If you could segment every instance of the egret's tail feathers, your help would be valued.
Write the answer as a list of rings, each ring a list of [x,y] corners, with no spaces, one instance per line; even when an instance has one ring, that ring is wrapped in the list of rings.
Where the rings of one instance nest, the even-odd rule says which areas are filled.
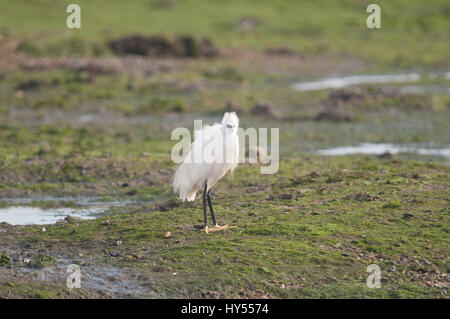
[[[186,200],[189,201],[194,201],[196,197],[197,191],[192,190],[191,192],[187,194]]]
[[[187,164],[183,163],[176,170],[173,183],[173,188],[175,193],[179,193],[179,196],[182,201],[194,201],[198,190],[192,183],[188,171],[189,169]]]

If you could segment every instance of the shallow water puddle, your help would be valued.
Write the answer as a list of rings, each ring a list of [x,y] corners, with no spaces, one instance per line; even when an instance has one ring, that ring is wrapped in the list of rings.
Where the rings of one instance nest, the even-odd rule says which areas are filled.
[[[406,86],[403,86],[399,88],[399,92],[403,94],[424,94],[428,93],[445,94],[450,94],[450,87],[446,86],[434,85],[410,85]]]
[[[396,154],[401,153],[415,153],[421,155],[427,155],[442,156],[450,160],[450,148],[434,149],[421,148],[417,146],[411,145],[404,146],[400,145],[389,144],[361,143],[360,145],[354,146],[345,146],[337,147],[326,149],[318,150],[317,153],[323,155],[337,156],[344,155],[358,154],[379,155],[386,153]]]
[[[68,216],[84,219],[94,219],[103,215],[112,207],[124,206],[135,202],[130,200],[114,201],[102,201],[102,197],[63,197],[41,196],[43,197],[23,198],[6,198],[0,199],[1,202],[4,202],[11,206],[0,208],[0,223],[5,222],[14,225],[25,225],[36,224],[40,225],[47,224],[53,224],[64,219]],[[66,202],[71,204],[66,206],[71,206],[75,203],[78,207],[56,207],[46,208],[38,207],[35,202],[43,202],[48,203],[55,202]]]
[[[127,297],[135,297],[156,298],[157,295],[136,279],[136,275],[110,265],[90,260],[81,267],[81,283],[82,287],[93,289],[102,291],[108,297],[122,298]],[[16,268],[17,270],[27,274],[32,274],[37,280],[56,282],[63,282],[67,280],[68,273],[67,270],[69,265],[75,264],[79,265],[82,261],[78,259],[69,259],[65,257],[59,258],[57,256],[55,265],[41,269],[37,268],[29,267],[25,265]]]
[[[397,74],[385,75],[359,75],[340,77],[332,77],[310,82],[301,82],[292,84],[292,88],[299,91],[308,91],[330,89],[337,89],[352,85],[369,84],[394,83],[407,83],[418,82],[424,79],[435,79],[441,77],[448,80],[450,72],[447,72],[442,75],[435,73],[431,73],[427,75],[422,75],[418,73]]]
[[[28,206],[10,206],[12,207],[0,208],[0,222],[5,222],[12,225],[49,224],[53,224],[64,219],[68,216],[73,217],[77,217],[83,219],[93,219],[98,217],[107,210],[107,206],[102,207],[84,208],[44,208]]]

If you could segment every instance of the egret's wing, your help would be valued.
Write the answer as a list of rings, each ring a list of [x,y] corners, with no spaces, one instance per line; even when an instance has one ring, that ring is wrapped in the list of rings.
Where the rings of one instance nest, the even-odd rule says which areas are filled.
[[[194,134],[194,143],[201,140],[204,141],[208,141],[217,136],[217,132],[223,127],[219,124],[217,123],[211,126],[209,125],[206,125],[200,129],[195,131]]]
[[[207,125],[201,129],[194,132],[194,141],[191,147],[191,156],[196,163],[196,159],[201,159],[201,162],[205,164],[212,164],[212,162],[216,162],[215,158],[220,162],[221,158],[223,158],[223,128],[221,124],[217,123],[211,126]],[[217,157],[213,156],[218,153]]]

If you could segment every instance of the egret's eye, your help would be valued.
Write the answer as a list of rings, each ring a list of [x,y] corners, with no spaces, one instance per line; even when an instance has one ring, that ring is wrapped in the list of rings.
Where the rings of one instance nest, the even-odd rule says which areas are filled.
[[[226,124],[227,128],[232,128],[232,125],[227,124],[227,126]]]

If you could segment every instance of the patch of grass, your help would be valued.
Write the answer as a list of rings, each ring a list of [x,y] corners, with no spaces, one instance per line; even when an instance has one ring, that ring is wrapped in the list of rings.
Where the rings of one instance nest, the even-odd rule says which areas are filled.
[[[397,201],[392,201],[394,202],[390,202],[382,205],[382,208],[393,209],[401,207],[401,204]]]
[[[4,251],[0,256],[0,266],[11,265],[11,258],[9,256],[8,257]]]
[[[14,27],[16,34],[27,39],[20,47],[21,52],[44,55],[100,55],[109,54],[106,45],[106,39],[132,33],[155,34],[166,33],[180,35],[188,34],[209,37],[221,47],[246,47],[258,50],[286,46],[308,55],[345,54],[390,67],[399,68],[423,66],[434,67],[448,66],[447,53],[449,49],[446,1],[434,1],[432,7],[420,1],[378,1],[382,11],[382,29],[368,29],[366,25],[366,8],[369,2],[339,1],[325,1],[318,5],[313,1],[291,2],[287,3],[283,0],[247,1],[194,1],[173,2],[169,7],[155,9],[151,2],[138,0],[134,1],[132,6],[119,2],[112,3],[104,0],[94,2],[82,0],[78,2],[82,10],[82,29],[70,30],[65,26],[65,3],[54,1],[38,1],[33,3],[4,0],[0,5],[0,12],[10,12],[0,20],[0,26],[8,30]],[[243,28],[240,21],[244,16],[256,21],[250,29]]]
[[[206,78],[217,79],[221,80],[234,81],[242,81],[243,79],[243,75],[237,70],[234,67],[228,66],[221,68],[218,70],[208,70],[203,73]]]

